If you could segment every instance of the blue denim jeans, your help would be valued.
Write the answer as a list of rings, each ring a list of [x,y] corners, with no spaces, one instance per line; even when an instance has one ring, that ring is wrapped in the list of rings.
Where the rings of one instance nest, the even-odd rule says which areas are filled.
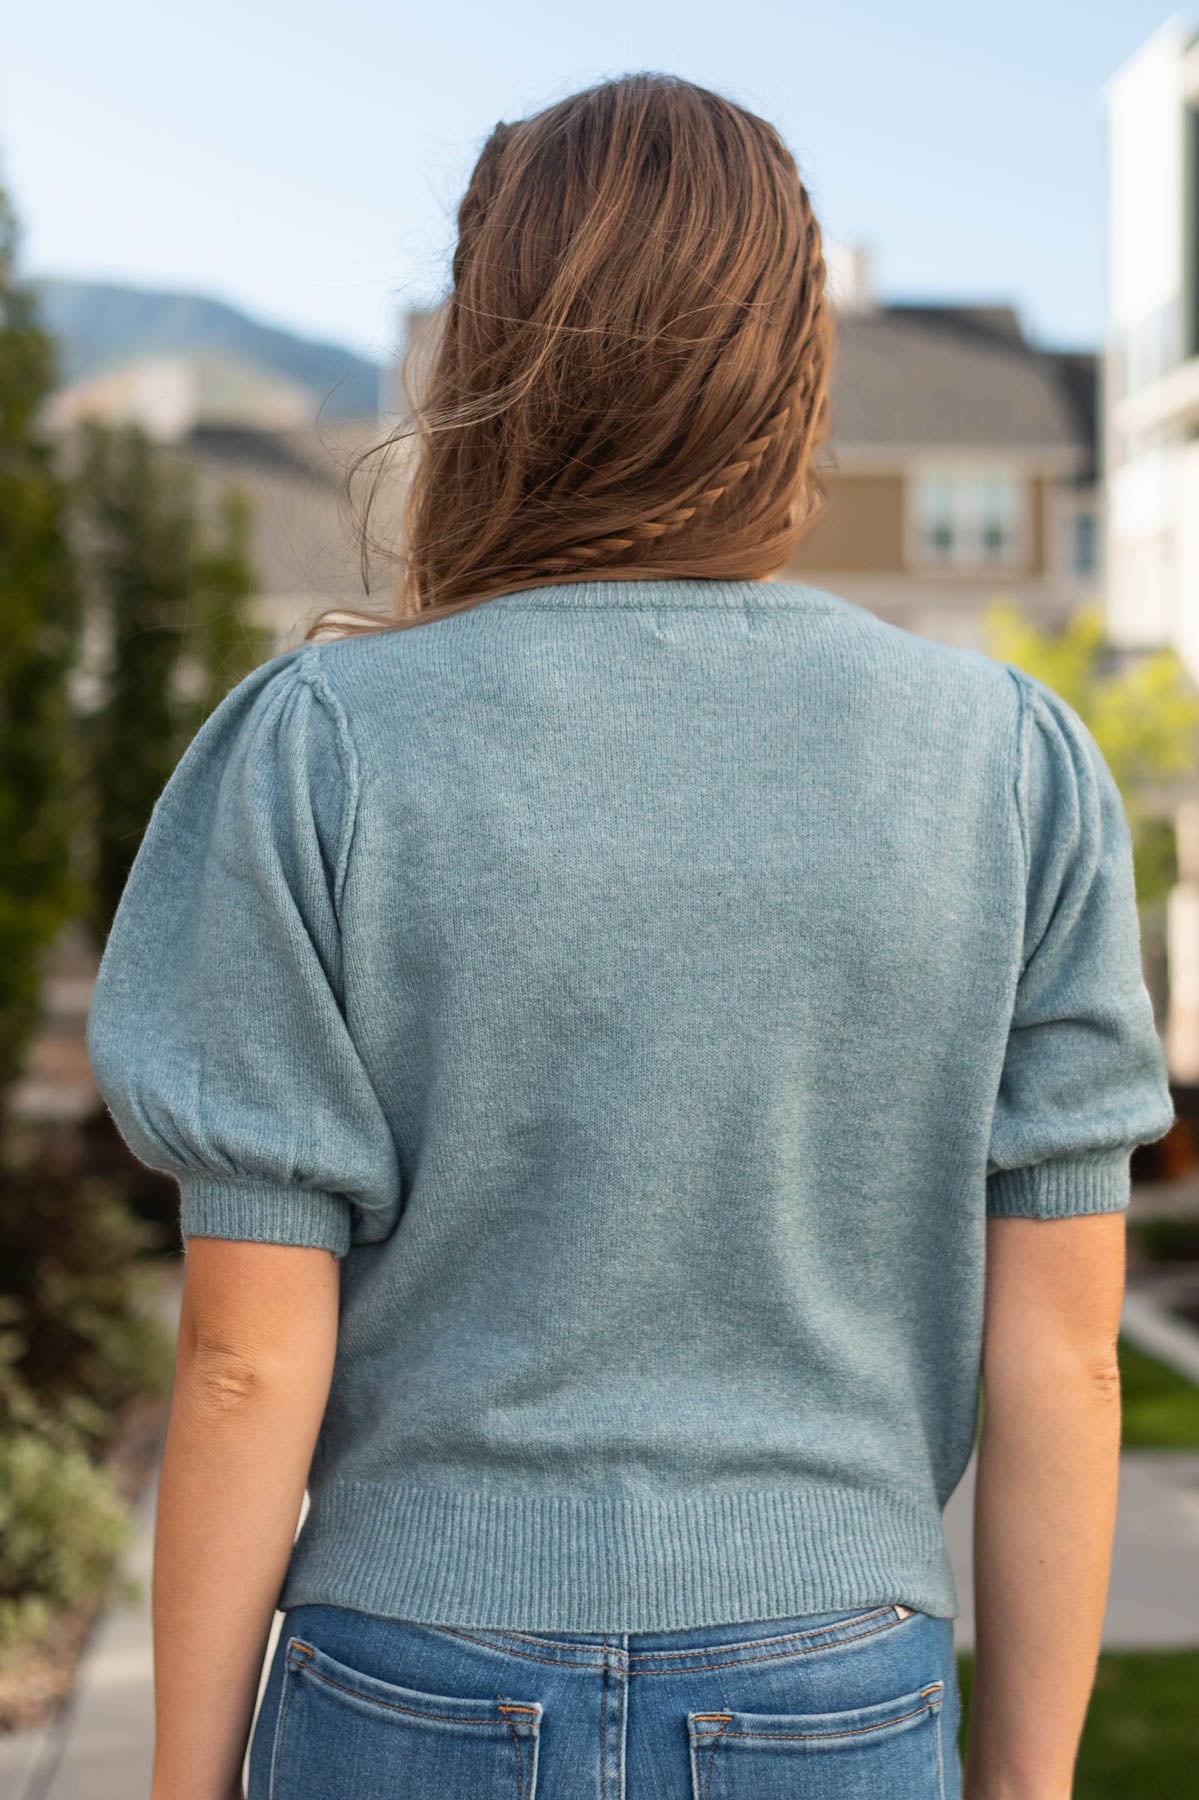
[[[891,1606],[658,1633],[594,1635],[416,1624],[313,1603],[286,1613],[252,1738],[247,1800],[784,1800],[960,1800],[961,1774],[956,1742],[960,1712],[951,1621]]]

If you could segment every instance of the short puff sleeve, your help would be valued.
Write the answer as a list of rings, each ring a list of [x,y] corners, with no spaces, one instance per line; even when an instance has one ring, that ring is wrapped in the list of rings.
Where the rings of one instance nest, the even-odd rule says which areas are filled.
[[[990,1140],[986,1208],[988,1215],[1048,1218],[1122,1210],[1130,1201],[1130,1154],[1136,1145],[1161,1138],[1173,1121],[1174,1111],[1150,997],[1144,982],[1129,823],[1116,782],[1094,738],[1077,713],[1046,684],[1008,665],[1021,699],[1017,793],[1025,855],[1023,955]]]
[[[393,1136],[345,1021],[339,909],[357,803],[359,772],[347,720],[320,667],[317,647],[308,644],[274,657],[240,682],[211,713],[190,743],[154,806],[104,947],[87,1024],[87,1046],[100,1093],[129,1148],[141,1162],[178,1179],[183,1240],[198,1235],[327,1248],[341,1258],[353,1243],[385,1236],[398,1212],[400,1179]]]

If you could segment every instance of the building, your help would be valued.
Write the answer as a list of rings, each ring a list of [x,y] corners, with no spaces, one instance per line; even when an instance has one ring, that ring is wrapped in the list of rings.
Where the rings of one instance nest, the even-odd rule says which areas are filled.
[[[837,300],[827,512],[802,542],[787,572],[792,578],[826,586],[904,627],[950,642],[981,648],[983,608],[994,599],[1013,601],[1042,626],[1059,626],[1082,601],[1097,599],[1101,580],[1096,477],[1096,356],[1045,350],[1028,343],[1014,310],[1005,306],[879,305],[870,296],[868,259],[860,247],[830,253],[831,287]],[[407,350],[419,358],[429,341],[430,314],[411,312],[405,321]],[[393,379],[391,405],[400,413],[399,382]]]
[[[208,349],[168,354],[144,354],[75,382],[53,394],[45,410],[45,424],[55,434],[73,430],[84,418],[101,418],[112,424],[137,423],[156,441],[175,443],[205,421],[218,420],[225,425],[284,431],[307,425],[314,410],[306,388],[274,371],[259,369],[224,349]]]
[[[1007,599],[1043,626],[1059,626],[1081,602],[1097,597],[1101,581],[1096,474],[1096,360],[1091,354],[1042,350],[1028,342],[1010,306],[890,305],[871,301],[860,252],[850,262],[851,278],[834,279],[845,264],[833,262],[836,326],[827,511],[800,545],[788,573],[828,588],[911,630],[946,641],[981,648],[983,610],[992,600]]]
[[[69,456],[83,420],[139,424],[165,451],[191,465],[201,510],[212,517],[225,490],[239,487],[251,501],[250,558],[261,583],[252,603],[252,615],[280,650],[296,642],[315,615],[327,607],[384,609],[395,568],[388,554],[398,541],[399,505],[396,477],[404,450],[374,457],[354,476],[354,464],[386,438],[393,420],[321,416],[318,397],[278,371],[250,363],[221,348],[139,356],[60,389],[47,404],[45,423]],[[371,592],[363,587],[361,514],[375,475],[379,490],[369,525],[375,552],[370,561]]]
[[[1106,91],[1108,186],[1108,306],[1102,437],[1107,493],[1108,626],[1115,641],[1133,648],[1172,644],[1199,680],[1199,35],[1175,17],[1160,28],[1113,78]]]
[[[286,430],[225,426],[214,421],[197,426],[180,445],[194,465],[201,506],[214,513],[220,494],[231,487],[241,488],[251,502],[251,559],[261,581],[253,603],[253,618],[270,632],[279,650],[296,644],[319,612],[329,608],[386,611],[396,579],[400,516],[399,474],[405,446],[373,454],[386,440],[389,427],[372,419],[313,422]],[[363,513],[372,485],[378,485],[367,528]],[[369,553],[363,568],[364,529],[369,529]]]
[[[1113,77],[1106,90],[1108,299],[1101,440],[1107,494],[1108,634],[1130,654],[1165,646],[1175,649],[1194,681],[1199,681],[1199,34],[1177,16],[1166,22]],[[1199,799],[1194,778],[1163,784],[1160,811],[1174,814],[1180,877],[1170,896],[1166,924],[1169,978],[1168,1061],[1174,1080],[1199,1093]]]

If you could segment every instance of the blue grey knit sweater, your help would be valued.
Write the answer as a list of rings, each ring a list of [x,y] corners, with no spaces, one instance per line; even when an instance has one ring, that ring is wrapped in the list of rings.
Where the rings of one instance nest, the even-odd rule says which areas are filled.
[[[410,630],[286,651],[241,682],[208,718],[157,802],[105,951],[88,1028],[93,1069],[118,1126],[140,1159],[179,1178],[184,1233],[327,1247],[341,1260],[341,1337],[302,1528],[279,1603],[322,1601],[426,1621],[546,1630],[649,1631],[899,1601],[944,1617],[958,1609],[940,1514],[968,1459],[976,1417],[986,1216],[1058,1218],[1125,1207],[1131,1146],[1163,1135],[1173,1113],[1141,964],[1127,820],[1107,766],[1079,717],[1046,687],[1007,665],[906,633],[827,591],[789,584],[684,579],[587,582],[525,590]]]

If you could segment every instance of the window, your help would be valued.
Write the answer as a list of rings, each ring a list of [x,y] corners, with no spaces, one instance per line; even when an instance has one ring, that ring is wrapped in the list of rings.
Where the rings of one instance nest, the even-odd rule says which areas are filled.
[[[1000,472],[969,473],[928,473],[917,479],[915,501],[916,532],[919,560],[955,566],[1009,566],[1019,561],[1024,486],[1016,476]]]
[[[1182,297],[1176,296],[1131,324],[1124,327],[1108,346],[1106,373],[1109,403],[1113,403],[1129,394],[1153,385],[1170,372],[1184,357],[1184,315]]]
[[[1092,511],[1080,510],[1073,514],[1071,521],[1071,570],[1075,577],[1084,579],[1094,575],[1097,568],[1098,537],[1096,516]]]

